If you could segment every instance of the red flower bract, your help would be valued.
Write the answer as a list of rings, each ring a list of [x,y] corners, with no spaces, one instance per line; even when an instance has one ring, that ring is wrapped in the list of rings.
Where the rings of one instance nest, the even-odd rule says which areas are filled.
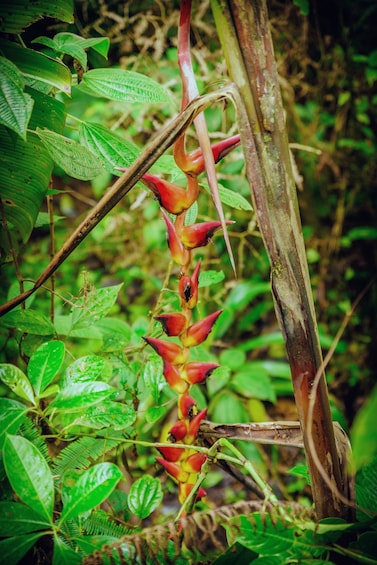
[[[183,364],[188,360],[189,355],[189,351],[187,348],[183,348],[173,342],[169,342],[155,338],[149,337],[142,337],[163,359],[169,363],[178,365]]]
[[[155,320],[161,323],[164,331],[168,336],[179,336],[184,329],[187,322],[186,318],[183,314],[179,313],[170,313],[168,314],[161,314],[154,317]]]
[[[198,194],[198,184],[195,178],[188,179],[188,189],[186,190],[179,186],[159,178],[153,175],[147,173],[139,180],[152,191],[163,208],[164,208],[169,212],[176,215],[180,214],[191,206],[197,198]]]
[[[221,222],[217,221],[212,221],[210,222],[206,222],[194,224],[187,226],[183,228],[180,234],[180,239],[185,248],[192,249],[204,246],[208,244],[212,237],[215,231],[220,229],[222,227]],[[232,221],[226,221],[226,226],[235,223]]]
[[[205,318],[195,323],[189,327],[185,333],[181,336],[181,340],[182,344],[186,347],[191,347],[196,346],[200,344],[205,341],[212,329],[216,321],[222,312],[222,309],[211,314]]]

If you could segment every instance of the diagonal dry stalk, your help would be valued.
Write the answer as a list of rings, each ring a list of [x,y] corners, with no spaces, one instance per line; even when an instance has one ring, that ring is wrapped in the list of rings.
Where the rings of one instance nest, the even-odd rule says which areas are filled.
[[[268,25],[268,14],[265,0],[212,0],[212,6],[218,31],[231,78],[239,88],[242,101],[237,106],[241,113],[238,118],[249,183],[260,229],[271,264],[271,284],[276,313],[285,341],[290,366],[295,396],[311,480],[314,502],[318,519],[330,516],[350,517],[349,508],[343,505],[337,494],[351,492],[342,479],[342,471],[337,453],[322,359],[302,232],[285,124],[284,113],[278,81],[272,41]],[[329,481],[325,483],[313,458],[313,444]],[[311,406],[310,433],[308,424],[309,406]],[[318,381],[311,397],[316,375],[320,375]]]

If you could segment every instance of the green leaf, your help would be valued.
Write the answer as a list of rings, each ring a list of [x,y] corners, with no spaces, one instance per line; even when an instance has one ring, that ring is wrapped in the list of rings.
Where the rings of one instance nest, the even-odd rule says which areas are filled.
[[[130,405],[121,404],[110,400],[105,400],[93,407],[88,407],[84,414],[79,416],[73,423],[74,425],[87,427],[95,429],[102,429],[106,427],[110,427],[115,430],[124,430],[133,424],[136,419],[136,413],[133,407]]]
[[[375,455],[368,464],[362,466],[362,468],[356,473],[355,484],[357,507],[357,517],[364,520],[370,518],[364,511],[368,511],[372,514],[377,514],[377,455]]]
[[[83,383],[74,383],[61,390],[54,400],[51,403],[49,407],[49,413],[54,409],[59,409],[68,412],[80,411],[90,406],[100,403],[116,392],[114,388],[102,382],[85,382]]]
[[[251,362],[245,364],[241,370],[237,372],[231,382],[231,386],[241,395],[250,398],[254,398],[274,402],[276,401],[276,395],[269,376],[265,370],[257,364],[256,368],[252,362]]]
[[[78,516],[83,513],[92,509],[103,502],[111,493],[114,489],[116,485],[123,477],[123,475],[119,468],[113,463],[105,462],[93,466],[81,475],[74,486],[70,490],[66,499],[61,516],[60,523]]]
[[[71,89],[71,83],[72,77],[68,68],[60,61],[49,57],[40,52],[20,46],[12,42],[0,39],[0,50],[5,57],[9,59],[15,64],[25,77],[32,81],[42,82],[52,88],[55,88],[69,94]]]
[[[140,150],[132,143],[124,139],[107,128],[99,124],[81,122],[79,132],[81,141],[93,153],[100,157],[105,168],[111,172],[120,173],[113,170],[117,167],[129,167],[136,159],[140,154]]]
[[[11,234],[14,246],[20,245],[28,240],[40,210],[41,204],[46,194],[50,180],[54,162],[38,137],[33,134],[28,133],[26,142],[18,136],[15,140],[6,127],[0,125],[0,177],[2,181],[2,199],[4,211]],[[33,89],[27,88],[27,92],[31,95],[34,101],[33,111],[29,124],[29,129],[34,129],[37,125],[58,131],[63,131],[65,116],[65,107],[63,103]],[[5,255],[10,254],[8,239],[0,226],[0,245],[5,251]]]
[[[15,328],[24,333],[28,333],[40,335],[53,335],[54,331],[54,327],[48,318],[43,314],[35,310],[27,309],[28,310],[11,311],[3,316],[2,321],[7,327]]]
[[[236,538],[239,543],[263,556],[276,555],[280,554],[288,550],[293,546],[294,538],[294,532],[293,528],[288,529],[279,523],[273,524],[270,517],[266,516],[262,519],[260,515],[254,513],[252,516],[256,524],[251,523],[245,516],[240,516],[240,533]]]
[[[63,387],[68,386],[72,383],[77,383],[92,382],[98,379],[103,373],[105,362],[104,358],[94,355],[87,355],[76,360],[70,364],[66,371],[66,374],[63,380]]]
[[[71,548],[59,535],[54,535],[54,547],[52,565],[79,565],[82,561],[82,556]]]
[[[249,201],[245,199],[242,195],[219,184],[218,186],[220,198],[222,203],[229,206],[234,209],[250,211],[253,209]],[[206,183],[202,183],[205,189],[210,194],[210,189]]]
[[[73,23],[73,0],[54,0],[52,3],[51,0],[33,0],[33,2],[26,0],[2,0],[0,4],[0,32],[18,34],[22,33],[27,26],[43,17],[49,17],[69,23]]]
[[[55,35],[53,39],[43,36],[36,38],[31,42],[45,45],[59,53],[67,54],[78,60],[82,67],[86,70],[87,66],[87,57],[85,49],[92,48],[104,57],[107,58],[110,42],[109,38],[92,38],[86,39],[75,34],[67,32],[62,32]]]
[[[0,537],[6,537],[24,534],[44,529],[45,530],[51,528],[51,523],[42,519],[40,514],[39,514],[32,508],[16,502],[6,501],[0,501]]]
[[[0,398],[0,450],[1,450],[7,434],[15,434],[21,425],[25,417],[27,409],[24,405],[15,400],[6,398]]]
[[[130,344],[132,333],[130,326],[125,321],[114,318],[105,318],[97,322],[97,329],[99,329],[102,335],[103,342],[102,351],[106,352],[119,351]]]
[[[102,69],[93,69],[84,74],[81,82],[78,88],[84,92],[93,96],[97,96],[115,100],[126,101],[132,103],[144,103],[148,102],[153,103],[164,102],[168,102],[170,99],[168,92],[159,84],[145,75],[136,72],[119,69],[113,69],[104,68]]]
[[[201,272],[199,276],[199,287],[201,288],[211,286],[220,282],[225,279],[225,275],[223,271],[207,270],[208,271]]]
[[[299,7],[301,15],[308,16],[309,14],[309,0],[293,0],[294,6],[295,4],[298,8]]]
[[[37,396],[41,394],[51,382],[59,370],[63,362],[65,353],[65,347],[63,342],[55,340],[43,344],[35,351],[30,359],[28,366],[28,376],[31,383]]]
[[[33,404],[35,403],[33,390],[31,385],[27,377],[23,371],[17,367],[11,364],[4,363],[0,365],[0,378],[16,395],[25,400]]]
[[[20,500],[32,508],[51,523],[54,503],[54,488],[53,477],[46,461],[37,448],[31,442],[20,436],[16,436],[8,435],[4,444],[3,455],[5,469],[10,483]]]
[[[137,516],[142,519],[147,518],[159,505],[163,499],[163,495],[160,480],[149,475],[145,475],[132,484],[128,497],[128,505],[131,511]]]
[[[356,415],[352,426],[350,435],[353,453],[353,459],[356,471],[364,465],[368,465],[377,453],[377,423],[376,419],[377,407],[377,386],[375,386],[371,394],[365,403]]]
[[[147,361],[144,366],[142,376],[146,387],[149,391],[154,401],[154,403],[158,403],[159,398],[162,390],[166,385],[166,381],[162,375],[161,368],[161,359],[158,357],[154,358]]]
[[[37,541],[44,535],[43,531],[42,533],[24,535],[12,537],[6,539],[0,540],[0,551],[1,557],[4,563],[7,563],[7,565],[17,565],[30,548],[34,546]]]
[[[216,422],[229,423],[245,423],[249,421],[249,416],[241,401],[232,393],[228,390],[216,394],[210,404],[209,410],[211,415],[211,419]]]
[[[10,61],[0,56],[0,123],[15,132],[26,141],[26,129],[30,119],[34,103],[30,95],[23,91],[24,85],[24,81],[22,76],[17,67]]]
[[[106,316],[116,302],[120,290],[124,283],[121,284],[99,289],[93,289],[93,291],[84,297],[78,300],[72,310],[72,322],[75,330],[79,328],[81,329],[95,326],[96,322]]]
[[[75,141],[50,130],[43,130],[37,127],[36,132],[50,154],[52,158],[68,175],[81,180],[91,180],[103,172],[102,164],[99,158],[81,144]]]

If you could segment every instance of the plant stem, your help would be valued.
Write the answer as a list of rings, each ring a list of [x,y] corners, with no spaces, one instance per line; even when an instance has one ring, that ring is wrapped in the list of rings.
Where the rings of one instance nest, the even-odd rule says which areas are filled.
[[[318,519],[330,516],[349,517],[349,511],[340,501],[337,492],[347,492],[343,485],[330,412],[327,388],[324,374],[307,263],[285,125],[284,112],[280,92],[265,0],[212,0],[212,6],[219,35],[232,80],[238,85],[245,111],[239,118],[239,126],[244,150],[247,174],[260,229],[271,264],[271,283],[276,313],[285,341],[310,475],[315,506]],[[330,486],[325,484],[313,459],[311,447],[314,443],[317,454],[330,480]],[[320,377],[314,398],[311,425],[311,438],[308,433],[308,412],[314,381],[318,373]]]

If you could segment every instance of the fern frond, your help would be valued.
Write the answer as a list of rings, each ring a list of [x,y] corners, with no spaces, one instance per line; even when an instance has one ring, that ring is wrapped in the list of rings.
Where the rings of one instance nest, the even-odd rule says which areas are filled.
[[[122,537],[118,542],[104,546],[101,550],[97,551],[83,560],[83,565],[104,565],[110,562],[122,565],[136,565],[142,563],[153,563],[162,562],[168,565],[176,564],[179,557],[188,557],[191,563],[203,563],[203,558],[214,558],[224,553],[228,547],[227,535],[239,533],[241,516],[247,516],[253,525],[252,513],[259,513],[265,528],[268,523],[274,524],[278,521],[285,527],[290,527],[293,519],[313,519],[310,510],[298,504],[281,502],[279,503],[284,509],[285,516],[290,518],[285,525],[276,508],[263,501],[240,501],[234,504],[203,512],[198,512],[181,519],[179,531],[176,523],[172,522],[147,528],[140,532]]]
[[[23,437],[31,442],[40,452],[47,462],[47,463],[51,463],[51,458],[48,452],[48,446],[46,442],[42,436],[41,431],[33,421],[29,418],[25,418],[21,426],[20,431]]]
[[[98,459],[122,442],[123,438],[109,440],[105,438],[95,438],[86,436],[80,438],[77,440],[72,442],[59,453],[53,463],[53,471],[55,475],[61,475],[68,470],[74,469],[81,470],[87,469],[89,467]]]
[[[87,535],[95,535],[93,536],[103,535],[120,539],[123,536],[128,535],[133,533],[133,529],[127,528],[115,523],[104,510],[96,510],[86,519],[81,523]]]

